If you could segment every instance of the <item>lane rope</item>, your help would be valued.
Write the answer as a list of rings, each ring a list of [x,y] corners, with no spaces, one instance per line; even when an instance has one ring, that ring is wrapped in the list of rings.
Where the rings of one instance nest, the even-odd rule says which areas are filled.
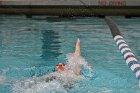
[[[132,71],[133,72],[135,73],[137,79],[140,80],[140,63],[139,65],[138,61],[135,56],[133,52],[132,54],[132,52],[128,45],[121,34],[117,26],[113,20],[109,17],[106,17],[105,20],[108,25],[110,29],[115,42],[116,42],[116,46],[117,45],[125,60],[127,65],[128,65],[128,66]]]

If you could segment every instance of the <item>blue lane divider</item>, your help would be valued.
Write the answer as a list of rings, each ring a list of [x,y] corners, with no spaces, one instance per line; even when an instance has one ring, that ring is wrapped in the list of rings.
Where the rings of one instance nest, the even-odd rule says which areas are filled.
[[[135,74],[137,79],[140,80],[140,65],[137,60],[135,56],[132,52],[131,50],[125,41],[120,32],[117,26],[110,17],[106,17],[105,20],[107,23],[111,31],[113,37],[116,43],[124,58],[126,62],[126,63]]]

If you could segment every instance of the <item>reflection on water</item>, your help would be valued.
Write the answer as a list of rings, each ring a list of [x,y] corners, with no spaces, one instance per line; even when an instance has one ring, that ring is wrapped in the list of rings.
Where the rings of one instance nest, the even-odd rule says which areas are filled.
[[[46,20],[48,22],[61,22],[66,21],[64,22],[69,21],[73,21],[77,19],[75,17],[71,17],[67,18],[69,17],[65,17],[51,16],[33,16],[32,19],[37,20]]]
[[[61,46],[60,45],[61,42],[59,40],[59,33],[55,32],[52,30],[43,30],[42,33],[43,39],[42,40],[43,44],[42,49],[42,56],[40,56],[44,59],[56,58],[57,57],[61,54],[59,50]]]
[[[0,58],[2,54],[2,29],[0,29]],[[1,26],[4,21],[3,17],[1,15],[0,20],[0,24]]]

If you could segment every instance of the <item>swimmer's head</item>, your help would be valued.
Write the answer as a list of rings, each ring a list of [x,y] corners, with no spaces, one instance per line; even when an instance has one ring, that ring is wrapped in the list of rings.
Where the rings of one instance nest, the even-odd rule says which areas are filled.
[[[55,68],[55,71],[62,72],[60,71],[64,71],[65,67],[65,64],[63,63],[58,63]]]

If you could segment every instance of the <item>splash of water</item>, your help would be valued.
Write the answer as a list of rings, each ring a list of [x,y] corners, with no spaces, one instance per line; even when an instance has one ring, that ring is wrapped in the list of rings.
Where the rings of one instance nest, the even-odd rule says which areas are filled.
[[[0,75],[0,84],[3,84],[5,82],[6,78],[2,75]]]
[[[47,93],[45,92],[50,93],[56,93],[54,92],[63,93],[67,93],[67,91],[62,87],[60,83],[54,80],[55,81],[47,82],[47,83],[44,81],[43,81],[36,79],[30,78],[32,79],[29,79],[21,81],[15,81],[17,82],[13,84],[13,89],[14,93]]]
[[[18,80],[13,83],[13,85],[12,89],[14,93],[57,93],[55,92],[60,93],[66,93],[68,92],[67,89],[70,89],[76,86],[75,81],[82,80],[88,78],[92,78],[94,74],[93,75],[93,70],[90,65],[86,62],[84,58],[80,57],[75,57],[75,55],[71,53],[69,54],[67,54],[67,62],[69,69],[73,69],[74,68],[76,64],[78,64],[82,65],[82,70],[81,68],[82,75],[76,76],[78,75],[73,74],[73,72],[71,70],[67,73],[63,72],[65,73],[57,74],[57,78],[54,79],[50,81],[46,82],[46,77],[49,75],[45,75],[41,77],[37,77],[35,76],[29,79],[22,80]]]
[[[8,69],[4,69],[3,68],[2,73],[0,76],[0,84],[4,84],[6,81],[6,74],[8,71]]]
[[[67,63],[72,70],[74,68],[76,64],[80,64],[81,66],[81,73],[79,74],[83,75],[86,79],[88,78],[92,79],[94,77],[95,71],[93,70],[91,65],[87,62],[86,61],[83,57],[79,56],[81,57],[76,57],[75,54],[71,53],[67,54]]]

